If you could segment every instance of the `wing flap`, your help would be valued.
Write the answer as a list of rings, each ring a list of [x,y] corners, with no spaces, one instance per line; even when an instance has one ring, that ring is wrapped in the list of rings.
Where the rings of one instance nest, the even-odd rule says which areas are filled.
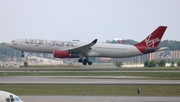
[[[97,43],[97,39],[93,40],[91,43],[78,47],[73,49],[69,49],[68,51],[73,52],[80,52],[84,53],[84,54],[89,52],[91,49],[91,47]]]

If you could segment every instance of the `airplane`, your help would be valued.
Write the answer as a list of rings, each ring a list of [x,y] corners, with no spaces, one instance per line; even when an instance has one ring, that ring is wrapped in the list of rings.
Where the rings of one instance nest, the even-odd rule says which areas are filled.
[[[167,27],[168,26],[160,26],[155,30],[148,36],[142,41],[140,43],[133,45],[115,44],[101,43],[97,43],[97,39],[96,39],[89,43],[85,42],[71,41],[48,40],[34,39],[18,39],[14,40],[9,43],[8,44],[9,47],[22,51],[22,55],[20,56],[24,57],[24,51],[27,52],[35,52],[48,53],[52,53],[55,58],[79,58],[79,62],[83,64],[84,65],[91,65],[92,63],[89,59],[89,57],[103,57],[116,58],[120,58],[131,57],[145,54],[155,52],[165,50],[169,48],[167,47],[158,47],[159,42],[160,42],[163,35]]]
[[[9,92],[4,91],[0,90],[0,102],[23,102],[19,97]]]
[[[126,40],[122,40],[118,43],[120,44],[124,44],[124,41]]]

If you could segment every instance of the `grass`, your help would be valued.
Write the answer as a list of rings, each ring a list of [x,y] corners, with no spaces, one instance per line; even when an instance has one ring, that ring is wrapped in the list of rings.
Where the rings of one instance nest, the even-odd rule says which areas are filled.
[[[98,95],[117,96],[137,96],[137,88],[140,88],[141,90],[140,96],[180,96],[180,86],[178,85],[0,85],[0,90],[4,89],[2,90],[6,91],[11,92],[18,95]]]
[[[9,72],[8,71],[7,76],[136,76],[149,77],[144,79],[158,80],[180,80],[180,72]],[[2,72],[0,72],[0,76],[4,76],[4,73]]]
[[[0,85],[0,90],[11,92],[18,95],[97,95],[118,96],[137,96],[137,88],[141,87],[141,94],[139,95],[146,96],[180,96],[180,86],[178,85]],[[180,72],[128,72],[129,71],[133,70],[138,71],[150,71],[152,70],[157,71],[155,70],[168,71],[166,70],[176,71],[180,70],[180,68],[178,67],[167,67],[159,68],[161,67],[151,68],[97,68],[77,67],[25,67],[21,68],[0,68],[0,70],[4,70],[9,71],[13,70],[16,71],[20,71],[18,72],[9,72],[8,71],[7,76],[138,76],[151,77],[145,79],[162,80],[180,80]],[[40,72],[42,71],[88,71],[86,72]],[[115,70],[120,71],[128,71],[126,72],[107,72],[110,71],[117,71]],[[5,75],[3,72],[0,72],[0,77]],[[106,72],[90,72],[92,71],[108,71]]]

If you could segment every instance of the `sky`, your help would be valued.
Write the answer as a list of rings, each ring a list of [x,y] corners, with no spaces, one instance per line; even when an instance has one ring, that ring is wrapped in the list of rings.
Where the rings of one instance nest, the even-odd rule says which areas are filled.
[[[175,40],[180,41],[180,0],[0,0],[0,42],[9,42],[14,39],[25,38],[38,39],[55,40],[68,41],[75,40],[79,40],[85,42],[90,42],[94,40],[94,39],[98,39],[98,42],[104,42],[108,40],[112,40],[115,38],[128,39],[132,39],[136,41],[140,41],[145,38],[159,26],[168,26],[168,27],[162,39],[163,40]]]

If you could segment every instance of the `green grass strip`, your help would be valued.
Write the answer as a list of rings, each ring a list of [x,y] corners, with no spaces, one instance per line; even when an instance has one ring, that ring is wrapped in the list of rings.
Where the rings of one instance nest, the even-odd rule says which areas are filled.
[[[0,85],[0,90],[11,92],[18,95],[95,95],[120,96],[137,96],[137,88],[140,88],[141,90],[140,96],[180,96],[180,86],[178,85]]]

